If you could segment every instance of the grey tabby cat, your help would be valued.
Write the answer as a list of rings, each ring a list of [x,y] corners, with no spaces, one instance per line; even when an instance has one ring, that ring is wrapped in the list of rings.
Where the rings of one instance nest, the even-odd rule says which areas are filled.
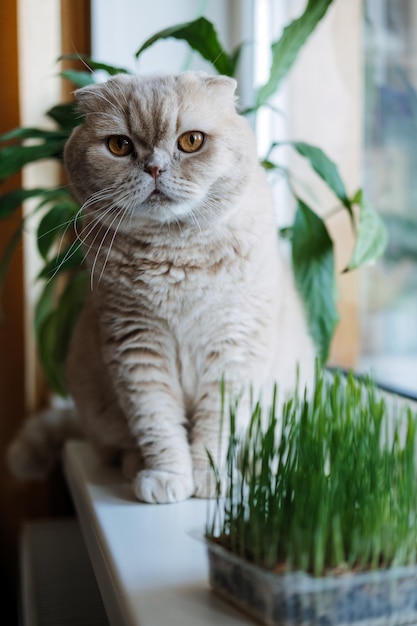
[[[107,82],[79,89],[76,93],[84,122],[71,135],[65,150],[65,162],[76,197],[82,203],[83,223],[79,230],[91,275],[91,292],[73,337],[68,362],[68,384],[87,436],[106,461],[120,458],[125,474],[132,478],[136,498],[148,502],[176,502],[192,496],[207,497],[214,496],[206,449],[217,457],[220,403],[219,382],[224,374],[230,393],[243,393],[238,419],[241,428],[248,421],[248,388],[270,399],[273,383],[277,380],[281,395],[295,387],[297,365],[302,386],[313,383],[314,351],[293,281],[280,253],[270,190],[257,158],[253,132],[235,109],[235,81],[227,77],[188,72],[177,76],[145,77],[118,75]],[[23,456],[30,457],[31,439],[25,429],[9,455],[17,473]]]

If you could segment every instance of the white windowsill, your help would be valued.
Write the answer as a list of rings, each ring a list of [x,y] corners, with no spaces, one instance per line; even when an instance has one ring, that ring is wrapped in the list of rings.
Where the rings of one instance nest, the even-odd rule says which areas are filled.
[[[234,626],[253,623],[212,593],[208,584],[208,567],[204,544],[190,535],[196,531],[204,532],[207,504],[204,500],[192,499],[179,504],[159,505],[142,504],[135,500],[128,483],[117,469],[103,466],[88,443],[72,441],[67,444],[64,453],[64,470],[73,498],[84,537],[110,623],[114,626],[153,626],[167,624],[174,626]]]
[[[373,356],[363,355],[360,359],[356,369],[357,373],[365,373],[369,374],[380,384],[389,386],[399,392],[410,394],[417,397],[417,358],[415,354],[405,355],[382,354]]]

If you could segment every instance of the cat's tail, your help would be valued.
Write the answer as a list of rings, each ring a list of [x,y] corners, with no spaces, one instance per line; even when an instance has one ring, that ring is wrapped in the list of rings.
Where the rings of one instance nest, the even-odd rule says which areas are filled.
[[[70,407],[47,409],[28,418],[15,438],[8,447],[6,454],[6,462],[12,474],[20,480],[41,480],[49,474],[58,460],[65,442],[69,439],[79,439],[84,437],[81,422],[74,408]]]

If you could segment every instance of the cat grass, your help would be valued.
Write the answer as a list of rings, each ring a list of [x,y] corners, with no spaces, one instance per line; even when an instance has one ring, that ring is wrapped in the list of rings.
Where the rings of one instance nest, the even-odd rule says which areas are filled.
[[[399,401],[392,406],[371,380],[360,381],[351,374],[346,377],[340,373],[330,374],[317,370],[314,393],[310,397],[292,398],[285,403],[281,414],[277,415],[277,392],[276,388],[269,413],[265,416],[259,403],[254,404],[249,428],[243,437],[236,430],[236,404],[230,405],[227,416],[230,432],[225,467],[220,467],[210,458],[217,486],[217,500],[208,511],[206,537],[247,560],[269,570],[280,572],[301,571],[317,577],[349,571],[365,571],[415,563],[417,544],[417,488],[415,455],[417,424],[417,414]]]

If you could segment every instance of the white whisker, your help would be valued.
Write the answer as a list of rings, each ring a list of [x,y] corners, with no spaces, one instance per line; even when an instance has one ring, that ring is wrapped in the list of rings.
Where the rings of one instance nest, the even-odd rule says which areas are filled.
[[[62,267],[70,258],[76,254],[81,247],[81,243],[80,242],[77,246],[73,244],[71,244],[60,263],[55,269],[53,273],[50,277],[48,282],[52,281],[59,272]]]
[[[43,235],[38,236],[38,239],[41,240],[45,237],[56,231],[60,230],[61,228],[65,227],[64,233],[63,236],[65,236],[66,232],[67,232],[69,227],[74,223],[75,216],[70,219],[55,226],[47,231],[41,234]]]
[[[97,284],[100,284],[103,274],[109,258],[114,241],[119,229],[120,225],[125,217],[126,216],[126,212],[127,211],[124,210],[120,211],[121,215],[121,216],[117,225],[115,229],[111,240],[108,249],[105,260],[104,261]]]
[[[88,239],[92,236],[93,232],[97,227],[97,231],[93,239],[89,244],[85,252],[84,259],[85,260],[91,252],[98,237],[101,231],[101,227],[103,224],[103,218],[114,210],[115,206],[113,204],[104,211],[100,211],[100,213],[92,222],[87,224],[79,234],[77,235],[79,240],[83,245],[87,246]]]
[[[99,256],[105,241],[108,234],[111,230],[114,223],[121,213],[123,218],[125,212],[124,208],[120,208],[116,213],[112,221],[108,226],[104,235],[96,252],[93,264],[91,270],[91,279],[90,277],[91,290],[93,290],[94,284],[94,275]],[[120,226],[121,220],[119,220],[118,226]],[[114,240],[113,236],[111,243],[112,244]],[[101,278],[102,273],[99,277]],[[101,280],[99,279],[98,283]]]

